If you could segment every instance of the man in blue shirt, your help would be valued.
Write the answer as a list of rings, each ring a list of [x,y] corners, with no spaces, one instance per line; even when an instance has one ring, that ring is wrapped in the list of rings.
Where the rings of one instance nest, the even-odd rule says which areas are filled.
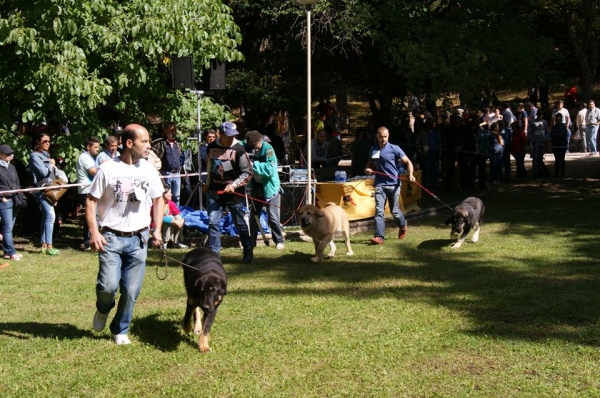
[[[372,244],[380,245],[384,243],[384,235],[385,225],[384,212],[386,201],[389,203],[390,211],[396,222],[399,227],[398,239],[405,239],[407,232],[407,223],[403,213],[401,212],[399,204],[401,181],[399,176],[400,172],[400,162],[404,163],[409,174],[409,179],[412,183],[415,181],[413,165],[410,160],[399,146],[389,143],[389,130],[385,127],[380,127],[377,132],[377,144],[371,150],[369,162],[364,170],[367,175],[375,174],[374,186],[375,188],[375,234],[371,241]]]

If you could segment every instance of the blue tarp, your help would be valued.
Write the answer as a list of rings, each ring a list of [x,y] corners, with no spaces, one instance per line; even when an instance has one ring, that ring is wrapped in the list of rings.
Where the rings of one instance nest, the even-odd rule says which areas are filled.
[[[202,210],[194,210],[192,207],[182,206],[179,209],[185,221],[184,223],[185,227],[189,229],[198,230],[204,234],[208,234],[208,226],[209,220],[207,212]],[[220,228],[221,233],[225,235],[237,236],[238,232],[233,223],[231,214],[227,210],[221,219]],[[267,214],[263,208],[260,215],[260,223],[265,233],[271,233],[268,227]],[[246,208],[243,209],[247,212]]]

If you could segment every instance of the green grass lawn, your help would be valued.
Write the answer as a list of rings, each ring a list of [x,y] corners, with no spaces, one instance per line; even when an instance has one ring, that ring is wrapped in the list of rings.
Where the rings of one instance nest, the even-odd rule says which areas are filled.
[[[43,256],[32,246],[27,248],[23,259],[0,271],[0,396],[7,397],[374,397],[600,397],[600,298],[598,180],[583,179],[501,186],[483,198],[487,210],[479,244],[467,242],[457,251],[449,248],[449,228],[443,224],[449,213],[411,221],[406,241],[389,240],[382,246],[367,245],[372,233],[352,237],[354,256],[346,258],[341,240],[338,244],[338,257],[316,264],[310,262],[314,246],[305,242],[287,242],[284,252],[266,247],[257,248],[253,264],[242,264],[239,249],[223,249],[222,258],[229,277],[228,294],[221,306],[211,333],[212,353],[202,354],[196,348],[196,337],[183,335],[178,326],[186,306],[181,267],[171,260],[167,268],[158,268],[160,253],[151,251],[144,287],[136,307],[131,332],[132,345],[116,347],[107,331],[98,334],[90,329],[95,307],[96,254],[66,248],[58,257]],[[183,258],[184,250],[168,250],[171,257]]]

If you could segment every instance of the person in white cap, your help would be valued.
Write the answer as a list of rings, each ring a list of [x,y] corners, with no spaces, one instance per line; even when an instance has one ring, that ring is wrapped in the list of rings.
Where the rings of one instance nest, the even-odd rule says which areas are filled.
[[[219,255],[221,247],[221,241],[220,222],[226,206],[230,210],[233,222],[238,232],[243,249],[243,263],[250,263],[253,259],[253,243],[244,217],[245,187],[253,178],[252,164],[243,146],[236,138],[239,133],[234,123],[226,122],[219,127],[220,133],[219,138],[207,146],[207,180],[203,190],[207,197],[207,210],[209,218],[209,226],[207,247]]]

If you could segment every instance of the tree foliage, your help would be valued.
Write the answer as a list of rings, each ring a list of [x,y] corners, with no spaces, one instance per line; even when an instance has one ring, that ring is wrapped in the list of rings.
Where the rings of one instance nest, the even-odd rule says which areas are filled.
[[[180,0],[158,1],[132,0],[48,0],[29,2],[6,0],[0,4],[0,95],[7,101],[0,111],[0,128],[6,141],[15,121],[38,123],[50,119],[71,120],[71,130],[77,140],[92,134],[102,135],[110,122],[146,122],[146,117],[150,114],[191,127],[195,124],[197,98],[171,89],[170,57],[193,55],[195,74],[198,78],[214,58],[223,61],[240,61],[244,56],[236,49],[241,42],[241,36],[228,7],[219,0]],[[225,109],[204,97],[203,102],[203,122],[217,124],[225,114]]]
[[[374,116],[384,121],[390,121],[394,98],[409,90],[422,95],[442,96],[449,91],[461,93],[466,99],[472,94],[526,86],[543,74],[543,69],[556,55],[551,38],[541,35],[531,21],[532,15],[515,12],[523,5],[515,0],[496,1],[486,0],[434,0],[425,2],[417,0],[322,0],[313,8],[313,92],[315,96],[329,96],[341,87],[348,92],[363,93],[369,98]],[[305,74],[304,64],[306,21],[304,10],[291,1],[256,0],[231,2],[244,37],[242,50],[251,61],[240,64],[239,69],[263,86],[296,93],[299,98],[303,98],[302,78]],[[239,101],[252,101],[256,99],[246,96]]]

